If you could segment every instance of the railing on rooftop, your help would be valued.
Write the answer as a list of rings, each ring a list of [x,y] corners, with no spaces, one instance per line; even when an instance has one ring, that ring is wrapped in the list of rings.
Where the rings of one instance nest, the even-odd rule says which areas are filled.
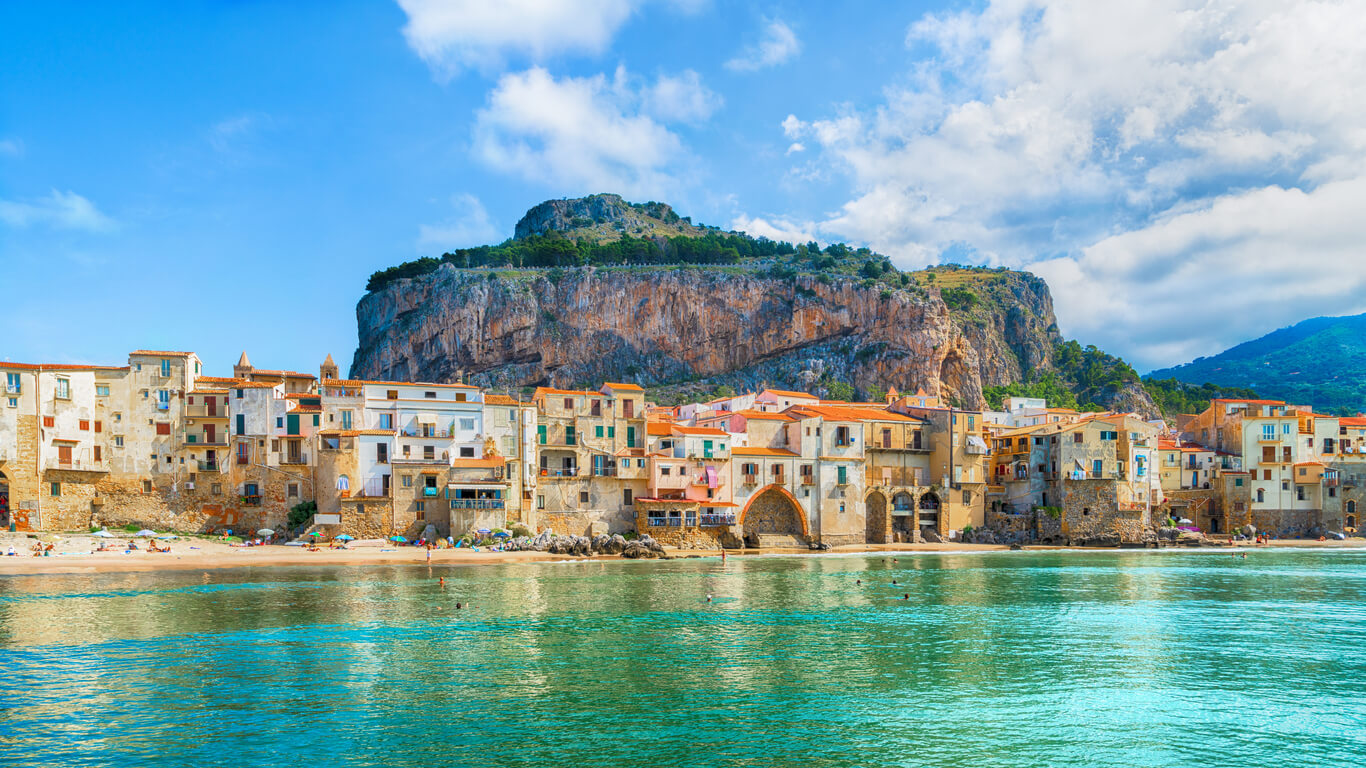
[[[471,509],[500,510],[505,508],[505,501],[502,499],[471,499],[453,498],[449,500],[451,509]]]

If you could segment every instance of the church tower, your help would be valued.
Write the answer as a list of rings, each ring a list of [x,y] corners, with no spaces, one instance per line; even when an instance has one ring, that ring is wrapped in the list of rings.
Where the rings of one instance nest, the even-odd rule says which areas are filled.
[[[333,380],[340,379],[339,370],[331,355],[328,354],[320,367],[320,376],[319,381]]]
[[[249,360],[246,352],[243,350],[237,363],[233,368],[233,377],[241,379],[249,379],[254,369]]]

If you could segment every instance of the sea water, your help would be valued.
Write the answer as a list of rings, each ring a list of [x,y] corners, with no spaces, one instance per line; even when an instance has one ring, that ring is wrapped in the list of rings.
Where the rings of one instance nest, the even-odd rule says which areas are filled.
[[[1366,766],[1366,551],[1255,550],[1244,559],[1221,551],[1024,552],[781,557],[450,567],[292,567],[0,577],[0,765],[707,766]]]

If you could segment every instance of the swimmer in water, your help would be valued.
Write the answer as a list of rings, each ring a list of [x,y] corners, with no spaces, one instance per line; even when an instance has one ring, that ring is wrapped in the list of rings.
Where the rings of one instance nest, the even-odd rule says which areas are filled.
[[[444,577],[440,577],[439,582],[440,586],[444,589]]]
[[[856,580],[856,585],[861,585],[862,583],[861,579],[857,579],[859,580]]]
[[[711,603],[713,599],[711,594],[707,594],[707,603]]]
[[[892,582],[893,585],[897,585],[898,584],[897,580],[893,579]]]
[[[455,606],[456,610],[460,610],[462,608],[462,604],[458,601]]]
[[[909,594],[907,593],[903,595],[903,600],[908,600],[909,598]]]

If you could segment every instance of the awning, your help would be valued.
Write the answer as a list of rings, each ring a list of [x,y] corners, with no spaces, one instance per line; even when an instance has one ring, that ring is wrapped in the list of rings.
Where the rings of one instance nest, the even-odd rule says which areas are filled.
[[[434,424],[438,423],[438,417],[436,413],[427,412],[417,413],[417,421],[421,424]]]
[[[986,451],[988,447],[983,439],[975,435],[968,435],[967,438],[968,445],[976,447]]]

